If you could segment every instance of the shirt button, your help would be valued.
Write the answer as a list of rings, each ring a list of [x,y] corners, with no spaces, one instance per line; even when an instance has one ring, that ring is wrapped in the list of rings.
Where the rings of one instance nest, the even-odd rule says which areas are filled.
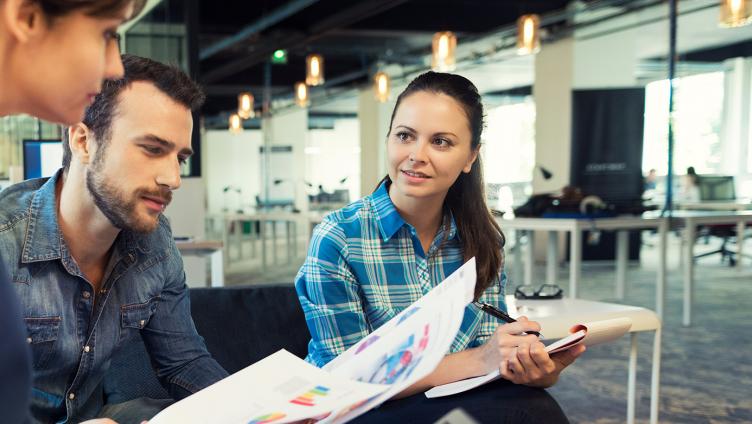
[[[91,295],[92,294],[88,291],[84,291],[83,294],[83,298],[85,299],[89,299]]]
[[[139,321],[139,325],[142,329],[143,328],[145,324],[145,320],[141,320]]]
[[[75,394],[71,392],[68,397],[70,400],[74,400],[75,398]]]
[[[26,342],[30,344],[32,343],[32,339],[31,337],[27,337],[26,341],[28,341]]]
[[[90,348],[88,345],[86,347],[85,345],[83,349],[86,353],[90,352]]]

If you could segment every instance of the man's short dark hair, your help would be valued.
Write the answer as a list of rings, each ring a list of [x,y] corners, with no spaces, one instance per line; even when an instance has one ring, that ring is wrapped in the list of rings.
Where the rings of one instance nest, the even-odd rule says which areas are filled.
[[[132,83],[136,81],[150,82],[162,92],[178,103],[193,111],[197,110],[204,102],[205,96],[199,85],[181,70],[176,67],[160,63],[151,59],[125,54],[121,56],[124,68],[124,75],[121,79],[105,81],[101,92],[96,96],[94,101],[86,110],[82,121],[93,134],[96,141],[103,147],[108,143],[111,133],[112,118],[117,114],[117,107],[119,103],[119,94]],[[63,131],[63,160],[62,165],[66,172],[70,165],[72,154],[70,149],[67,131]]]

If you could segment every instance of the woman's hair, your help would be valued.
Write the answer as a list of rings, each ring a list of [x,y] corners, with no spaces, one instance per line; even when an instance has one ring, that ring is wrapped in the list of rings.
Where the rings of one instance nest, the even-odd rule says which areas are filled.
[[[469,173],[462,172],[450,188],[444,202],[444,208],[450,211],[455,219],[465,261],[476,257],[477,280],[475,290],[475,299],[479,298],[483,292],[495,283],[504,262],[503,249],[505,237],[486,205],[480,154],[473,164]],[[462,76],[445,73],[427,72],[415,78],[399,96],[390,120],[390,132],[397,109],[402,101],[409,96],[418,92],[427,92],[446,95],[454,99],[462,108],[466,115],[471,132],[471,152],[480,149],[484,115],[481,97],[473,83]],[[392,183],[388,175],[381,182]]]
[[[97,17],[108,17],[115,16],[126,7],[130,4],[133,4],[133,11],[129,18],[137,16],[144,7],[146,0],[32,0],[37,3],[48,18],[55,19],[76,11],[81,11],[90,16]]]

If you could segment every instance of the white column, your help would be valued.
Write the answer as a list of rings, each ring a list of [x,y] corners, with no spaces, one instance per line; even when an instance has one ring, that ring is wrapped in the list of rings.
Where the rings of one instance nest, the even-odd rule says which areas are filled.
[[[398,93],[393,92],[391,101],[380,103],[375,100],[373,90],[370,88],[361,90],[358,95],[358,116],[360,127],[361,196],[365,196],[373,192],[376,185],[387,173],[386,162],[386,139],[388,134],[391,115]]]
[[[535,73],[533,87],[533,94],[536,106],[535,137],[535,165],[544,167],[553,174],[551,180],[544,180],[537,166],[533,171],[533,193],[555,192],[570,182],[571,143],[571,93],[572,87],[574,42],[570,37],[545,46],[535,57]],[[531,232],[529,237],[537,239],[535,245],[539,247],[535,252],[535,257],[539,262],[545,258],[547,242],[543,232]],[[558,253],[566,252],[564,245],[560,243]],[[561,243],[565,242],[567,238],[562,238]]]
[[[735,58],[725,61],[725,84],[723,113],[724,117],[721,129],[721,173],[731,175],[738,175],[747,174],[747,161],[752,155],[748,143],[752,129],[749,120],[752,115],[752,107],[750,103],[750,95],[752,91],[752,59],[746,58]]]
[[[553,176],[550,180],[544,180],[539,170],[535,168],[533,178],[533,191],[537,193],[557,190],[569,183],[570,172],[571,124],[571,96],[573,77],[574,42],[570,37],[551,44],[546,44],[535,59],[535,79],[533,85],[533,94],[536,105],[535,135],[536,139],[535,155],[537,164],[552,172]]]

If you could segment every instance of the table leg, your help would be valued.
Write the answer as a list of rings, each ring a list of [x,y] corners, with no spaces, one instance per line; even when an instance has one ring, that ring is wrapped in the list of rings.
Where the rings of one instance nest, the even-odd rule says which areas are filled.
[[[627,417],[627,423],[633,424],[635,419],[636,384],[637,338],[637,332],[630,332],[630,353],[629,360],[628,383],[628,394]]]
[[[259,234],[256,230],[257,225],[257,221],[250,221],[251,225],[250,234],[250,257],[255,259],[256,253],[256,243],[259,238]],[[261,225],[259,220],[259,226]]]
[[[515,244],[513,256],[513,283],[518,286],[523,279],[522,256],[522,240],[524,233],[522,230],[514,230],[515,234]]]
[[[658,424],[659,404],[661,353],[661,334],[662,330],[660,326],[655,332],[653,344],[652,374],[651,379],[651,390],[650,413],[650,424]]]
[[[210,287],[222,287],[225,285],[224,276],[224,264],[223,253],[221,249],[214,251],[210,256],[211,276],[211,280]]]
[[[683,301],[683,326],[691,326],[691,310],[693,297],[694,275],[694,259],[693,261],[696,227],[691,218],[686,219],[685,234],[684,276]]]
[[[627,267],[628,263],[629,238],[629,234],[626,230],[617,231],[617,248],[616,255],[617,253],[616,276],[616,289],[615,294],[617,299],[623,300],[625,295],[625,287]]]
[[[546,274],[546,283],[551,284],[556,284],[557,280],[558,252],[558,231],[548,231],[548,239],[547,258],[546,263],[547,267]]]
[[[291,248],[292,243],[291,242],[291,226],[292,222],[288,219],[286,222],[286,247],[287,255],[286,253],[287,262],[288,264],[292,263]]]
[[[230,220],[223,216],[223,232],[222,236],[223,248],[226,253],[224,260],[225,260],[225,265],[228,265],[230,261],[230,237],[229,233],[231,224],[231,220]]]
[[[534,244],[535,232],[532,230],[526,230],[527,238],[528,243],[527,244],[524,281],[525,285],[533,285],[534,258]]]
[[[293,222],[293,227],[292,225],[293,231],[293,239],[292,237],[293,243],[293,258],[297,258],[298,256],[298,240],[297,231],[298,225],[301,221],[295,221],[297,222]]]
[[[234,227],[235,231],[234,242],[236,246],[238,260],[242,260],[243,258],[242,240],[243,226],[244,221],[240,220],[234,220],[235,225]]]
[[[737,223],[736,233],[737,235],[737,259],[736,266],[737,270],[742,271],[743,253],[744,235],[746,224],[743,220]]]
[[[259,220],[259,228],[261,235],[261,241],[262,263],[262,271],[266,273],[267,267],[267,248],[266,250],[267,229],[266,227],[269,221]]]
[[[275,221],[270,221],[272,230],[272,235],[271,239],[272,243],[273,262],[276,266],[278,264],[277,239],[277,230],[276,232],[277,222]]]
[[[582,231],[576,226],[572,232],[571,230],[570,249],[570,284],[568,298],[577,298],[577,285],[581,276],[581,263],[582,241]]]
[[[659,240],[658,244],[659,252],[659,258],[656,291],[656,312],[660,319],[663,319],[663,313],[665,302],[666,265],[667,255],[667,237],[669,229],[668,222],[665,218],[659,225]]]

